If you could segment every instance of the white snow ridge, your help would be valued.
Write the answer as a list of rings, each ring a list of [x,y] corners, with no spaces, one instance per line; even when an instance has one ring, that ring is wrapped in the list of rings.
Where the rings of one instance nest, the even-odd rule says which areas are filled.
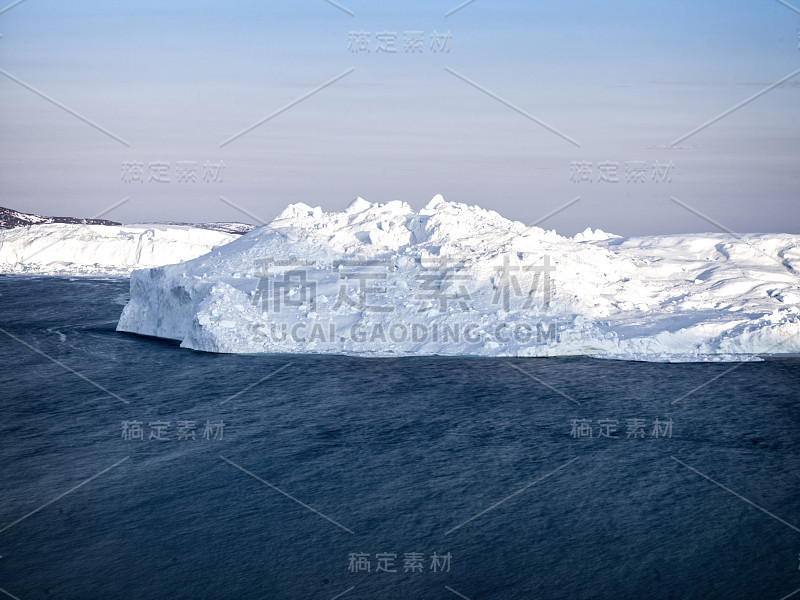
[[[272,222],[202,256],[184,263],[132,272],[130,300],[122,314],[117,330],[180,340],[182,347],[222,353],[332,353],[369,356],[430,355],[529,356],[587,355],[624,359],[660,361],[745,360],[764,355],[800,353],[800,235],[755,234],[739,239],[731,235],[711,234],[625,238],[590,229],[572,238],[503,218],[496,212],[449,202],[438,196],[417,213],[402,201],[376,205],[359,198],[342,212],[326,213],[303,204],[291,204]]]

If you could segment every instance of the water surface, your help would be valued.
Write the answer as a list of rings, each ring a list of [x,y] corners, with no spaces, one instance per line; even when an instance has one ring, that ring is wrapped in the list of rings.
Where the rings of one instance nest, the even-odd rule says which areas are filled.
[[[180,349],[177,343],[115,332],[115,325],[127,295],[127,281],[12,277],[0,277],[0,357],[0,476],[0,588],[20,598],[340,598],[422,599],[466,597],[475,600],[530,598],[782,598],[800,587],[800,460],[799,359],[776,359],[739,365],[630,363],[577,358],[530,359],[384,358],[215,355]],[[581,419],[587,419],[593,437],[575,437]],[[628,438],[628,419],[643,420],[639,434]],[[371,567],[369,572],[351,570],[351,558]],[[129,439],[139,421],[143,439]]]

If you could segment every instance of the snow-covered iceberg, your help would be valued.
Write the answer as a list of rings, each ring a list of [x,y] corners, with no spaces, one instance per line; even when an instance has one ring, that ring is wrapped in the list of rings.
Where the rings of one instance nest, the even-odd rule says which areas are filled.
[[[222,353],[336,353],[355,355],[434,355],[527,356],[585,355],[644,360],[742,360],[759,354],[800,354],[800,236],[779,234],[726,235],[710,234],[625,238],[590,229],[572,238],[504,218],[496,212],[443,200],[439,195],[418,213],[401,201],[375,205],[359,198],[343,212],[326,213],[301,203],[288,206],[274,221],[194,260],[131,273],[131,299],[121,315],[117,330],[179,340],[183,348]]]
[[[186,226],[150,224],[144,225],[94,225],[56,223],[52,224],[39,224],[0,231],[0,273],[11,273],[86,276],[128,275],[132,270],[186,261],[202,255],[237,238],[234,234]]]

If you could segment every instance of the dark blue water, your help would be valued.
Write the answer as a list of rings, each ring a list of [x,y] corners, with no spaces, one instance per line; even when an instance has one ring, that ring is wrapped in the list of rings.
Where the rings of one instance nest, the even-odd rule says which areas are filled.
[[[782,359],[741,365],[678,402],[672,401],[730,369],[732,364],[655,364],[600,361],[586,358],[512,360],[533,379],[497,359],[362,359],[314,356],[238,356],[197,353],[168,342],[114,332],[127,291],[127,282],[0,277],[0,478],[0,589],[24,600],[43,598],[378,598],[382,599],[649,598],[783,598],[800,587],[800,360]],[[593,437],[572,437],[572,420],[588,419]],[[122,438],[125,422],[140,422],[144,440]],[[616,438],[600,437],[602,419],[618,420]],[[672,423],[671,435],[653,437],[653,420]],[[627,437],[626,418],[646,421],[636,437]],[[350,570],[350,558],[360,552],[370,572]]]

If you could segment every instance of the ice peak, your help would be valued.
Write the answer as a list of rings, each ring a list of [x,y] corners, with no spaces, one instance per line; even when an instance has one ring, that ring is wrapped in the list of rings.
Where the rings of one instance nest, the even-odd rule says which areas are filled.
[[[448,204],[445,200],[441,194],[436,194],[428,203],[425,207],[426,210],[434,210],[441,205]]]
[[[582,232],[577,234],[572,238],[576,241],[600,241],[620,237],[614,234],[608,233],[599,228],[594,230],[590,227],[588,227]]]
[[[320,206],[313,208],[302,202],[296,202],[298,203],[289,204],[276,218],[276,220],[284,219],[288,219],[305,216],[322,216],[322,211]]]
[[[359,196],[349,203],[344,211],[348,213],[353,213],[362,212],[369,209],[372,206],[371,203]]]

